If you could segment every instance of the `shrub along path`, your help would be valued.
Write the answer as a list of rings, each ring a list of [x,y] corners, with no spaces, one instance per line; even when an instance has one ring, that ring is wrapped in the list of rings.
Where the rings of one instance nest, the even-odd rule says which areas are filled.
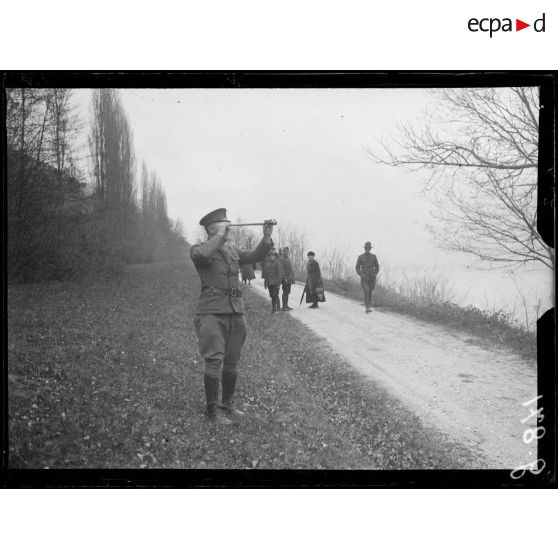
[[[487,465],[478,452],[425,425],[385,390],[366,379],[350,363],[331,351],[326,343],[301,322],[285,313],[270,317],[268,302],[249,288],[245,290],[250,332],[242,355],[237,402],[248,413],[231,427],[211,426],[204,417],[203,371],[192,321],[200,282],[190,262],[129,267],[126,275],[119,280],[84,283],[56,283],[10,286],[8,294],[9,408],[9,466],[15,468],[183,468],[364,469],[478,468]]]

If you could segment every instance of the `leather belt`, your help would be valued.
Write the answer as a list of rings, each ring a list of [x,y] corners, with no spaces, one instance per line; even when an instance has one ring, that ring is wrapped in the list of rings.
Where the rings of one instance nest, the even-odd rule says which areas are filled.
[[[238,288],[232,287],[228,289],[221,289],[211,286],[206,286],[201,289],[202,292],[209,292],[209,294],[215,294],[223,296],[240,297],[242,296],[242,290]]]

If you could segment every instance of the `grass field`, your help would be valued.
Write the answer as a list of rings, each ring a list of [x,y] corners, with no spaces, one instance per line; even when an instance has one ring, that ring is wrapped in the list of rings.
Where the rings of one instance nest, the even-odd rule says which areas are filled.
[[[482,459],[435,430],[427,429],[399,403],[330,352],[327,345],[286,312],[272,317],[268,302],[245,288],[249,333],[242,356],[236,404],[247,413],[230,427],[210,425],[204,416],[203,370],[192,320],[200,282],[190,262],[130,266],[119,280],[10,286],[8,294],[9,422],[9,467],[14,468],[120,468],[361,469],[482,468]]]

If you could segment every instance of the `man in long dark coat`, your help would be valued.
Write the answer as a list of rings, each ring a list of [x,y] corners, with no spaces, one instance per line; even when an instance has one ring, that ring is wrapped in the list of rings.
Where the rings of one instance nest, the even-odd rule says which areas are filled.
[[[229,416],[244,414],[233,407],[233,399],[238,374],[237,367],[242,347],[246,337],[246,321],[241,289],[239,287],[239,265],[263,260],[274,244],[271,237],[273,226],[268,224],[263,226],[263,239],[253,251],[238,250],[228,242],[230,222],[227,218],[225,209],[221,208],[210,213],[200,220],[200,225],[204,226],[208,235],[208,241],[191,247],[190,254],[201,281],[201,291],[194,321],[199,341],[199,349],[204,361],[204,383],[206,398],[206,411],[210,420],[225,424],[232,424],[231,419],[217,414],[219,385],[222,382],[222,407]]]
[[[241,276],[243,284],[247,284],[249,285],[251,284],[251,280],[255,279],[254,266],[254,264],[247,263],[240,266],[241,273]]]
[[[318,263],[315,259],[315,253],[311,250],[308,254],[307,271],[308,272],[306,284],[306,303],[313,303],[309,308],[314,309],[318,309],[318,301],[325,302],[325,297],[323,293],[323,284],[320,267]],[[321,289],[321,296],[319,296],[317,289]]]
[[[379,265],[376,255],[371,253],[371,243],[368,241],[364,244],[365,252],[358,257],[355,270],[361,279],[361,283],[364,293],[365,310],[367,313],[371,312],[371,297],[376,285],[376,277],[379,271]]]

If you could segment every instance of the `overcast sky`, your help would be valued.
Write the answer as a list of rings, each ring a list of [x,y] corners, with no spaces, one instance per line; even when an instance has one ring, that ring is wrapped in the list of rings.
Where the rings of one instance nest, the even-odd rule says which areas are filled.
[[[365,149],[376,145],[376,139],[390,137],[397,121],[416,118],[434,100],[427,91],[414,89],[217,89],[163,90],[121,90],[124,106],[132,126],[138,163],[142,160],[159,176],[166,192],[170,217],[181,219],[191,241],[197,236],[200,217],[217,207],[226,207],[231,219],[260,220],[271,218],[294,226],[307,234],[309,247],[318,253],[328,246],[342,247],[355,259],[367,239],[371,241],[378,256],[394,265],[412,265],[446,259],[448,254],[439,252],[422,226],[428,219],[429,203],[420,196],[420,176],[375,164],[369,158]],[[80,91],[76,97],[82,107],[87,107],[90,91]]]

